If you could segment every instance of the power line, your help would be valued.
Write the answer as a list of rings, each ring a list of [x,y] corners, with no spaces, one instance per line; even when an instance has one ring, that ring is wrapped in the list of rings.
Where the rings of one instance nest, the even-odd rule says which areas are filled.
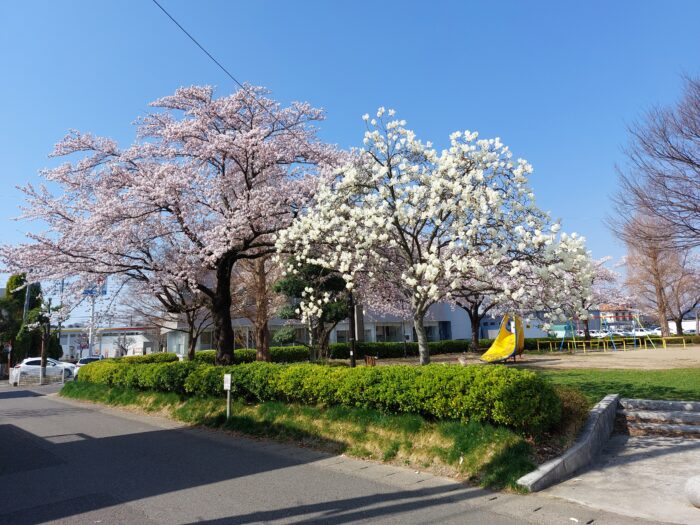
[[[234,77],[211,53],[191,34],[156,0],[152,0],[155,5],[200,49],[203,52],[231,79],[241,88],[246,91],[248,91],[245,86]],[[264,105],[258,102],[263,109],[267,111]],[[269,114],[274,118],[275,118],[271,113]]]
[[[249,89],[232,75],[229,70],[225,67],[188,31],[156,0],[152,0],[155,5],[196,45],[202,52],[220,68],[230,79],[244,91],[250,95],[257,105],[258,105],[273,119],[273,123],[282,124],[276,116],[263,104],[258,99]],[[320,151],[320,156],[331,163],[333,163],[333,159],[327,156],[325,151]],[[297,138],[305,140],[305,138],[295,134],[295,130],[290,127],[286,130]]]

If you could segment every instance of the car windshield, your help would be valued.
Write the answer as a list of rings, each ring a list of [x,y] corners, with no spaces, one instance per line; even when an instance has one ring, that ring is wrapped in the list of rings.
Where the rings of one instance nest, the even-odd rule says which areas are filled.
[[[79,360],[79,364],[86,364],[99,360],[99,358],[93,357],[89,358],[83,358]]]

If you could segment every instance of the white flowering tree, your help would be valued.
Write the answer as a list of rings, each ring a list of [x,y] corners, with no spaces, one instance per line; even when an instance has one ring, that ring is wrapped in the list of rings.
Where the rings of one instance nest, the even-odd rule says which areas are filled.
[[[475,274],[454,282],[451,300],[468,313],[472,326],[472,350],[478,350],[478,330],[481,320],[488,314],[494,315],[512,312],[526,317],[535,316],[543,321],[572,317],[585,318],[593,300],[595,276],[591,273],[594,267],[584,248],[584,240],[575,234],[562,236],[548,244],[532,246],[525,258],[515,262],[506,257],[488,267],[488,273]]]
[[[331,268],[343,274],[350,290],[360,273],[367,279],[391,280],[391,284],[410,306],[418,341],[421,365],[430,361],[424,319],[430,306],[441,300],[449,300],[454,290],[466,279],[489,280],[496,268],[508,267],[508,275],[512,278],[532,272],[534,258],[541,276],[573,264],[572,260],[585,256],[582,240],[566,236],[557,240],[558,225],[550,222],[548,215],[537,208],[526,180],[532,166],[522,159],[512,160],[510,150],[497,139],[479,139],[477,132],[456,132],[451,135],[449,148],[438,153],[430,143],[421,142],[403,121],[394,118],[394,112],[379,108],[376,119],[365,116],[367,123],[363,149],[357,152],[353,161],[342,168],[333,183],[318,191],[317,203],[280,235],[277,248],[295,254],[297,259]],[[526,289],[504,285],[498,293],[512,301],[526,295]]]

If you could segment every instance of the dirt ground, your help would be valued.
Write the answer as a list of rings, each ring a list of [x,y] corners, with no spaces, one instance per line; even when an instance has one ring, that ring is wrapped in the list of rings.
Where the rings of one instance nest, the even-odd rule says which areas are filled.
[[[525,366],[529,368],[548,369],[604,368],[609,369],[647,369],[700,368],[700,346],[694,345],[686,348],[648,349],[604,352],[598,351],[585,353],[579,352],[573,355],[566,352],[548,352],[541,354],[533,354],[527,353],[516,361],[519,366]],[[478,354],[450,354],[431,356],[431,363],[449,363],[456,364],[461,360],[469,364],[481,363]],[[417,358],[387,359],[378,360],[377,364],[417,364]]]

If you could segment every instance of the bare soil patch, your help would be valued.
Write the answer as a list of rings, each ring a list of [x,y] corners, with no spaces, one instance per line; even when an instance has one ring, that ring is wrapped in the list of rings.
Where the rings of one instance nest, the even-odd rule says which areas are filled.
[[[525,353],[523,357],[518,359],[516,365],[536,369],[589,369],[593,368],[610,369],[631,369],[652,370],[682,368],[700,368],[700,345],[693,345],[686,348],[663,348],[605,352],[599,351],[579,352],[572,354],[565,352]],[[437,363],[459,364],[460,360],[468,364],[477,364],[482,363],[479,358],[480,354],[468,353],[464,354],[448,354],[432,356],[430,362]],[[418,364],[417,358],[401,358],[399,359],[382,359],[377,361],[377,365],[402,364]]]

